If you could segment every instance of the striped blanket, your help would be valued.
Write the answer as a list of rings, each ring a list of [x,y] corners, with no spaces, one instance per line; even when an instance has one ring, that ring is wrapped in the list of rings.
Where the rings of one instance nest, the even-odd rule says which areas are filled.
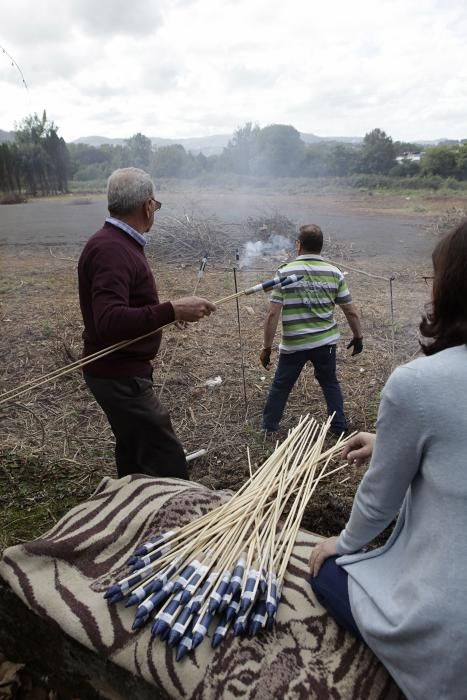
[[[290,562],[275,631],[251,638],[230,636],[213,652],[208,640],[179,663],[175,662],[173,651],[165,644],[151,639],[149,625],[136,633],[130,632],[135,610],[120,605],[108,605],[102,595],[108,585],[126,574],[125,562],[137,545],[156,533],[181,525],[218,506],[228,498],[227,492],[213,492],[196,483],[177,480],[132,476],[120,480],[104,479],[90,499],[72,509],[48,533],[33,541],[7,549],[0,564],[0,575],[29,608],[47,621],[58,622],[64,632],[101,656],[109,659],[158,688],[160,697],[197,700],[267,700],[333,699],[399,700],[403,697],[382,666],[369,649],[338,628],[315,599],[307,580],[307,560],[310,548],[319,538],[301,530]]]

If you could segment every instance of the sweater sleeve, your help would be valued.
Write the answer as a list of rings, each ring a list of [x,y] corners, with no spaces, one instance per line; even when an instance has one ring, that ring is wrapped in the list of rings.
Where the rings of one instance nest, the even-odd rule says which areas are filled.
[[[383,391],[377,420],[375,446],[369,467],[359,486],[354,501],[349,521],[337,540],[337,551],[339,555],[354,553],[369,543],[388,526],[399,510],[409,487],[420,467],[427,437],[422,404],[419,394],[421,389],[416,370],[408,367],[399,367],[390,377]]]
[[[111,344],[124,339],[138,337],[172,322],[175,318],[173,306],[170,302],[133,307],[129,306],[129,297],[134,271],[132,262],[120,247],[115,247],[110,256],[106,250],[97,250],[92,260],[90,272],[92,307],[93,316],[96,332],[99,339],[103,344]]]

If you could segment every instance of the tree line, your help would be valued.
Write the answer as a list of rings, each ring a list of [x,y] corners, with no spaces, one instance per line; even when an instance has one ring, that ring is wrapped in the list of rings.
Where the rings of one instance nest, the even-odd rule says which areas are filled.
[[[33,195],[66,192],[69,180],[103,180],[116,168],[132,166],[143,168],[157,178],[191,178],[204,174],[234,173],[243,176],[296,177],[345,177],[357,175],[374,175],[390,177],[409,178],[434,176],[467,181],[467,141],[450,142],[423,150],[421,145],[395,141],[378,127],[366,134],[361,144],[346,144],[334,142],[305,143],[296,129],[292,126],[276,124],[262,128],[249,122],[237,129],[221,154],[208,156],[188,152],[179,144],[155,147],[147,136],[139,133],[126,140],[123,145],[104,145],[97,147],[85,144],[67,144],[58,135],[58,128],[48,120],[45,111],[41,118],[36,115],[25,118],[15,133],[15,142],[0,145],[0,190],[8,192],[25,192]]]
[[[79,180],[97,180],[107,177],[115,168],[133,165],[148,170],[155,178],[190,178],[207,173],[217,174],[234,173],[239,175],[281,177],[346,177],[358,174],[378,175],[406,178],[436,176],[467,180],[467,142],[453,142],[425,149],[419,144],[395,141],[378,127],[366,134],[361,144],[347,144],[332,142],[305,143],[295,127],[276,124],[262,128],[249,122],[236,130],[221,154],[208,156],[188,152],[179,144],[154,147],[149,138],[140,133],[127,140],[124,145],[95,147],[84,144],[69,144],[72,178]]]
[[[45,110],[40,118],[37,114],[25,118],[16,130],[14,143],[0,143],[0,191],[7,192],[26,193],[33,196],[54,194],[66,192],[68,188],[68,179],[71,165],[68,148],[63,138],[58,136],[58,129],[53,122],[48,120]]]

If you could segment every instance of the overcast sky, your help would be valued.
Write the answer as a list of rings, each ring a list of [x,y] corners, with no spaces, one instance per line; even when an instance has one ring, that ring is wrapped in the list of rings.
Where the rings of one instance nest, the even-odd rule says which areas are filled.
[[[231,132],[249,120],[264,126],[271,123],[291,124],[301,131],[322,136],[361,136],[377,126],[397,140],[467,137],[467,5],[464,0],[160,0],[49,0],[41,4],[28,0],[6,0],[0,4],[0,44],[18,63],[29,89],[22,85],[20,73],[0,51],[0,128],[9,130],[28,113],[45,109],[67,141],[92,134],[126,138],[139,131],[147,135],[179,138]]]

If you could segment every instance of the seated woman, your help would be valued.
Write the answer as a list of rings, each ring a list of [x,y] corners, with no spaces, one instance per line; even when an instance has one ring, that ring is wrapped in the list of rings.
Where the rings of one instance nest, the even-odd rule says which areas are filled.
[[[421,345],[425,355],[395,370],[383,390],[376,428],[376,437],[366,433],[358,434],[344,451],[343,457],[354,462],[371,456],[370,465],[356,493],[349,522],[339,536],[327,539],[313,549],[310,557],[311,585],[318,598],[339,623],[364,640],[386,667],[409,699],[457,700],[466,699],[467,626],[467,220],[439,242],[433,252],[434,278],[431,310],[420,323],[421,335],[428,339]],[[365,547],[390,524],[398,512],[397,522],[391,535],[384,547],[366,551]]]

